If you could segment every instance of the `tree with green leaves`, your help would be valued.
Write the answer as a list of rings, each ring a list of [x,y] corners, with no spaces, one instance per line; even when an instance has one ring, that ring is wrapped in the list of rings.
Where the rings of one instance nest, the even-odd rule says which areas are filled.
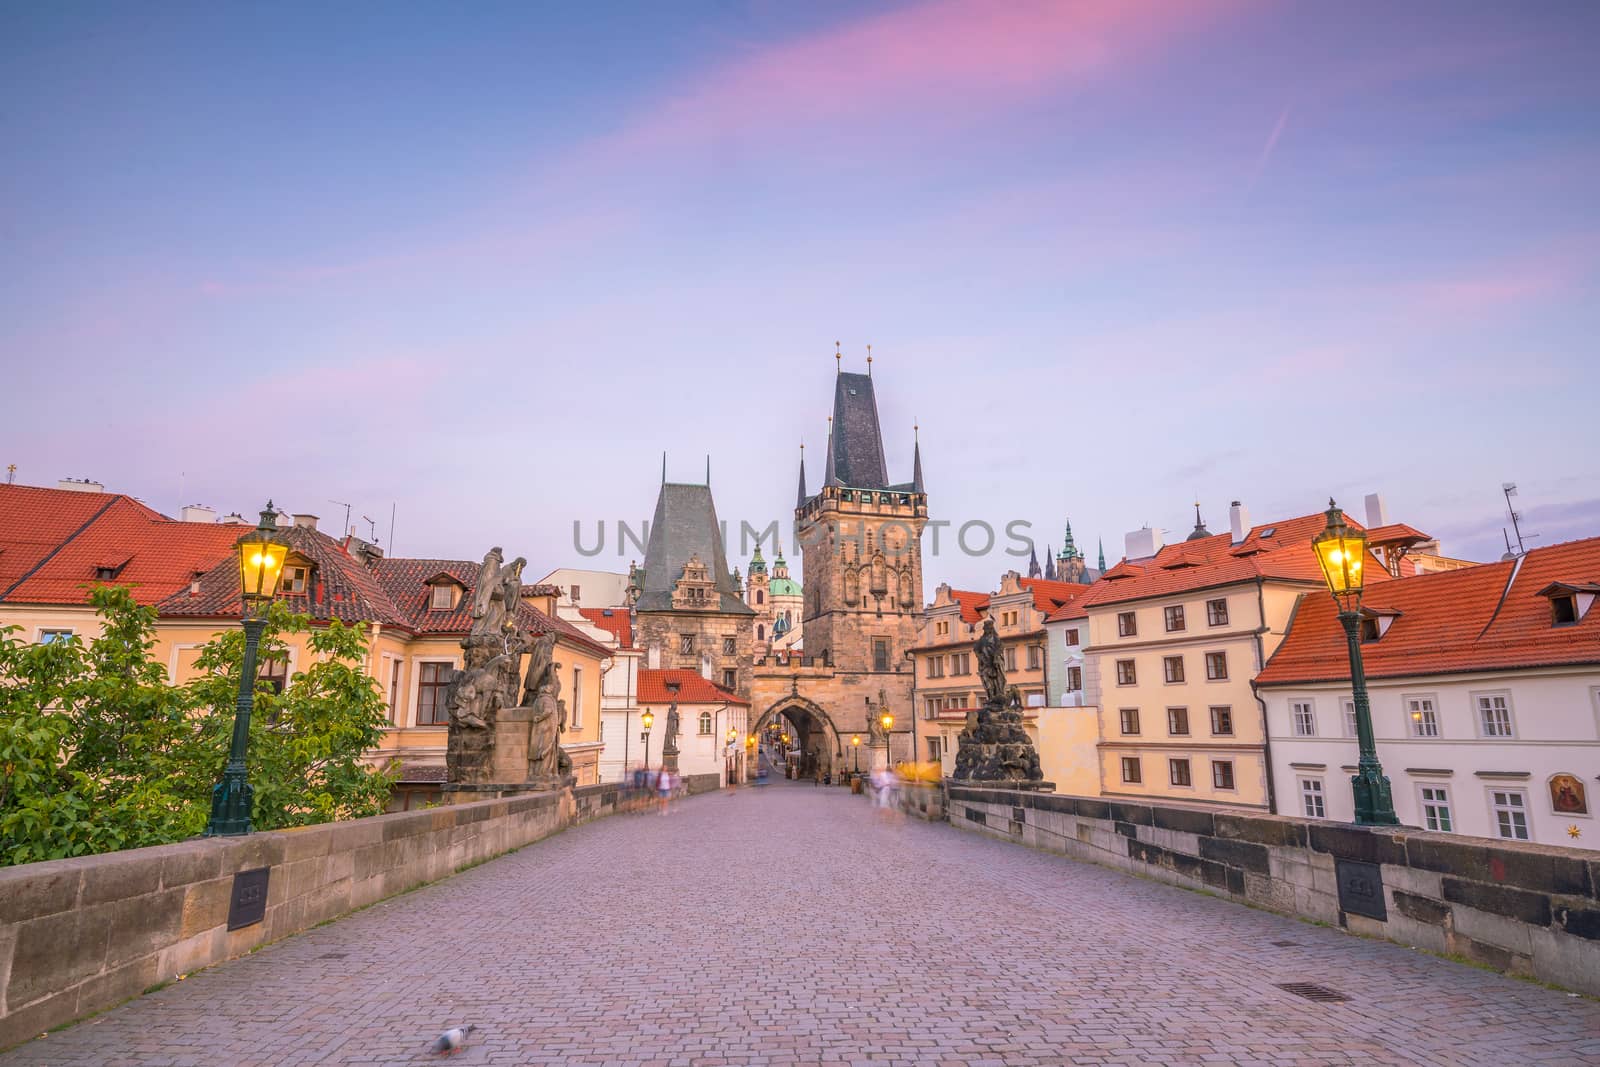
[[[242,659],[243,637],[239,630],[221,631],[199,654],[200,677],[184,686],[169,685],[163,666],[151,658],[157,613],[136,603],[126,587],[94,588],[90,598],[104,624],[100,636],[86,643],[77,638],[34,646],[16,640],[12,630],[0,630],[0,864],[13,864],[171,842],[201,833],[209,816],[211,790],[226,760]],[[250,778],[255,787],[254,827],[270,829],[380,813],[393,778],[360,758],[384,735],[384,705],[378,687],[362,668],[368,656],[364,627],[332,622],[323,628],[274,604],[263,637],[264,657],[285,657],[284,635],[304,633],[312,662],[283,686],[258,678],[249,747]]]

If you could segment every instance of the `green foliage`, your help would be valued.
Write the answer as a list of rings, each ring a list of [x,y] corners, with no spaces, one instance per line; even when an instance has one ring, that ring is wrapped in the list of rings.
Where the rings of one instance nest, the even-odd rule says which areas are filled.
[[[168,685],[165,668],[150,657],[157,613],[136,603],[126,587],[97,587],[90,596],[104,631],[87,645],[76,637],[40,646],[19,642],[10,630],[0,630],[0,866],[164,843],[197,835],[210,817],[210,793],[227,757],[243,655],[243,633],[230,627],[201,650],[198,662],[202,674],[186,686]],[[257,681],[247,765],[255,791],[254,826],[269,829],[380,813],[393,778],[360,762],[361,754],[381,741],[386,718],[381,692],[363,668],[368,654],[363,626],[316,626],[274,604],[263,635],[262,658],[285,656],[284,635],[305,633],[312,663],[292,677],[281,694],[267,681]]]
[[[324,627],[313,627],[307,616],[291,614],[275,603],[268,613],[258,655],[261,661],[288,656],[284,635],[305,633],[312,663],[292,676],[281,695],[263,680],[256,687],[249,745],[250,780],[254,788],[253,826],[259,830],[297,826],[382,813],[393,778],[360,761],[361,755],[381,741],[387,724],[386,707],[379,687],[363,668],[368,655],[364,626],[348,627],[333,619]],[[202,650],[196,664],[202,673],[189,687],[197,706],[211,708],[205,740],[219,771],[228,754],[245,637],[239,630],[220,634]]]

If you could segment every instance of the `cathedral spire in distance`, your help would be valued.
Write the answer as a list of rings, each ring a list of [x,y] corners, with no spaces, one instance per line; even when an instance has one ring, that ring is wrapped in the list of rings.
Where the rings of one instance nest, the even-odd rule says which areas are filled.
[[[1031,578],[1038,578],[1042,576],[1042,571],[1038,561],[1035,547],[1030,542],[1030,561],[1027,576]]]
[[[920,454],[920,438],[919,425],[914,421],[914,463],[912,489],[913,493],[925,493],[921,459]]]
[[[800,448],[799,478],[797,504],[797,509],[805,506],[807,500],[806,479],[804,461],[804,445],[802,441]]]
[[[1057,580],[1057,571],[1055,565],[1055,559],[1047,544],[1046,556],[1044,568],[1044,579],[1052,581]]]
[[[1098,561],[1098,569],[1103,574],[1106,569],[1106,561],[1103,546],[1103,538],[1100,538],[1098,544],[1099,544]]]

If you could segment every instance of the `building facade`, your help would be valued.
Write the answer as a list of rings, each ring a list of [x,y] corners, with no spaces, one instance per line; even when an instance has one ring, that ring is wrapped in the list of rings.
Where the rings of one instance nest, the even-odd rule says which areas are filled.
[[[1244,528],[1241,509],[1235,504],[1230,532],[1211,536],[1197,518],[1196,531],[1184,542],[1163,547],[1149,528],[1129,535],[1129,557],[1110,569],[1083,600],[1089,625],[1084,678],[1086,702],[1098,706],[1101,791],[1107,796],[1148,797],[1269,810],[1274,790],[1266,757],[1267,729],[1251,682],[1282,639],[1300,595],[1325,589],[1310,539],[1326,525],[1323,513]],[[1373,565],[1368,578],[1387,577],[1380,565]]]
[[[691,670],[744,697],[750,693],[755,612],[745,605],[739,583],[729,569],[721,529],[710,486],[662,482],[650,529],[645,564],[631,572],[628,591],[634,610],[633,628],[636,642],[645,650],[647,669]]]
[[[1362,650],[1376,745],[1401,823],[1433,830],[1548,844],[1600,848],[1594,812],[1600,772],[1600,610],[1600,537],[1532,550],[1518,559],[1408,577],[1370,588],[1364,597]],[[1256,681],[1267,716],[1279,812],[1349,822],[1354,816],[1352,786],[1358,755],[1346,640],[1330,596],[1311,592],[1297,606],[1289,632]]]
[[[749,565],[744,588],[745,604],[755,613],[754,634],[755,658],[760,659],[777,652],[803,648],[803,586],[791,577],[788,565],[780,548],[776,552],[769,576],[767,563],[758,544]]]

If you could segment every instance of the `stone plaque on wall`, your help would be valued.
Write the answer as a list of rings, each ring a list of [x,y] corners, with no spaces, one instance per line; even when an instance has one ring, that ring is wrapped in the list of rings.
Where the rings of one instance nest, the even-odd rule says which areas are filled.
[[[258,923],[263,921],[267,903],[270,868],[263,868],[235,873],[233,882],[227,927],[230,931]]]
[[[1340,859],[1335,859],[1340,907],[1343,911],[1383,921],[1387,921],[1387,911],[1384,895],[1381,868],[1378,864]]]

